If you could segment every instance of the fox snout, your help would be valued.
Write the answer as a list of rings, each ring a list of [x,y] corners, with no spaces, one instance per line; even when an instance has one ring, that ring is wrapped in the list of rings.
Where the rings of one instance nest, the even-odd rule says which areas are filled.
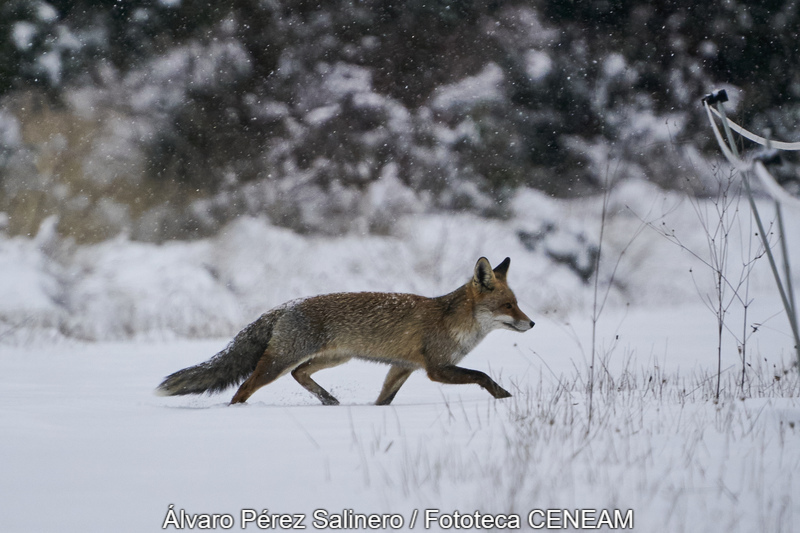
[[[524,332],[533,328],[535,324],[526,314],[519,309],[519,308],[515,301],[511,306],[509,320],[504,321],[504,325],[515,331]]]
[[[503,325],[515,331],[524,332],[532,329],[536,324],[525,316],[525,320],[520,320],[504,321]]]

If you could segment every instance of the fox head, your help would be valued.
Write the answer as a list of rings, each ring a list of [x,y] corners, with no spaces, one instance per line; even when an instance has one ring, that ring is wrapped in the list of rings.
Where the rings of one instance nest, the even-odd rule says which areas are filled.
[[[470,283],[474,298],[476,316],[483,326],[489,329],[497,329],[502,328],[520,332],[524,332],[534,327],[534,322],[520,310],[516,297],[507,284],[507,274],[510,263],[510,257],[506,259],[493,269],[486,257],[482,257],[476,262],[473,278]]]

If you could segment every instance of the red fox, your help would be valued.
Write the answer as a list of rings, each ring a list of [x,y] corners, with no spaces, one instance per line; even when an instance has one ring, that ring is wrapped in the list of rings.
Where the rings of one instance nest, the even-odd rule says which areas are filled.
[[[473,279],[451,293],[435,298],[396,293],[342,293],[317,296],[286,303],[264,314],[237,334],[227,347],[207,361],[171,374],[158,386],[157,393],[164,395],[181,395],[219,392],[234,384],[242,383],[230,404],[245,403],[254,392],[290,371],[296,381],[326,405],[337,405],[339,401],[310,377],[316,372],[342,364],[354,357],[392,365],[375,404],[388,406],[413,370],[423,368],[431,380],[451,384],[476,383],[497,399],[512,396],[483,372],[456,366],[491,330],[503,328],[524,333],[535,325],[519,308],[517,301],[506,280],[510,262],[508,257],[493,270],[487,258],[481,257],[475,265]]]

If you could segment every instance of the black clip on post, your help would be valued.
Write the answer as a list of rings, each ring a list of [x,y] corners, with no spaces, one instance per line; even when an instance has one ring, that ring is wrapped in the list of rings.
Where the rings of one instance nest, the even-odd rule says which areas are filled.
[[[717,103],[723,103],[728,101],[728,97],[727,93],[725,89],[721,89],[703,96],[702,101],[708,103],[708,105],[713,105]]]

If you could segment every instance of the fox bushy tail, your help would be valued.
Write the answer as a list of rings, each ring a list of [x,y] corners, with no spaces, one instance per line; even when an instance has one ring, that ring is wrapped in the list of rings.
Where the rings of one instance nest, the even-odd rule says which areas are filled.
[[[281,308],[264,314],[240,331],[224,349],[207,361],[178,371],[166,377],[156,390],[157,394],[169,396],[220,392],[232,385],[239,384],[253,372],[259,360],[265,351],[271,338],[274,325],[283,312]]]

